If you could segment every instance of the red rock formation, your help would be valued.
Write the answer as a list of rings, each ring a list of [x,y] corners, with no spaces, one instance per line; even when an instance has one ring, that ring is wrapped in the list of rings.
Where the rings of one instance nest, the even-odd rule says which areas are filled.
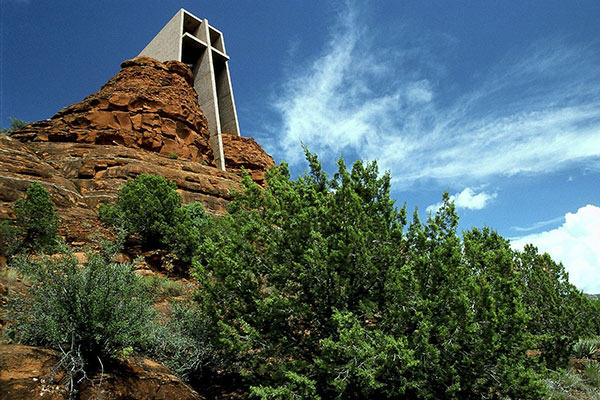
[[[203,399],[200,395],[174,375],[164,366],[146,358],[136,357],[121,361],[112,367],[110,371],[105,371],[104,376],[98,373],[91,378],[97,383],[102,376],[102,384],[99,388],[96,383],[86,381],[81,385],[79,399],[104,399],[108,400],[131,399],[145,399],[168,400],[174,399],[189,400],[198,400]]]
[[[240,174],[242,166],[249,173],[253,180],[261,184],[264,182],[264,174],[266,170],[275,164],[273,158],[265,152],[257,142],[251,138],[240,137],[235,135],[222,134],[223,148],[226,164],[226,170]]]
[[[0,400],[10,400],[49,399],[56,400],[69,399],[69,394],[64,385],[65,373],[59,370],[55,371],[55,367],[61,356],[59,352],[39,347],[15,345],[1,345],[0,350]],[[88,399],[177,399],[198,400],[202,397],[170,372],[167,368],[147,359],[139,358],[120,362],[113,366],[102,376],[102,384],[98,387],[97,380],[93,384],[88,381],[83,381],[78,398],[83,400]],[[100,379],[100,373],[91,378]]]
[[[206,119],[199,108],[191,71],[184,64],[174,61],[163,63],[147,57],[139,57],[122,63],[120,72],[103,86],[100,91],[87,97],[83,101],[60,110],[52,119],[33,123],[12,135],[21,141],[50,142],[72,142],[105,145],[120,145],[131,148],[143,149],[166,155],[171,155],[199,162],[212,163],[213,157],[209,145],[209,133]]]
[[[53,380],[59,380],[64,377],[64,373],[57,371],[54,377],[50,380],[55,365],[60,359],[58,352],[43,348],[15,345],[1,345],[0,350],[0,399],[12,400],[40,398],[56,400],[69,398],[68,391],[61,385],[57,385]]]
[[[198,107],[196,93],[191,85],[192,77],[190,70],[183,64],[172,60],[164,64],[145,56],[123,62],[121,71],[96,93],[87,97],[81,102],[59,111],[52,119],[34,123],[10,134],[0,134],[0,220],[12,217],[13,202],[25,194],[26,188],[35,181],[40,181],[50,192],[61,220],[61,233],[70,242],[89,242],[92,233],[103,229],[97,218],[97,204],[113,201],[118,191],[127,180],[143,173],[157,174],[175,182],[185,203],[200,201],[210,213],[224,213],[226,203],[232,199],[232,190],[238,187],[241,180],[237,174],[243,165],[257,182],[262,182],[265,169],[275,163],[254,140],[223,135],[224,148],[228,172],[223,172],[214,167],[212,153],[208,145],[209,134],[206,119]]]
[[[241,179],[235,174],[221,171],[215,168],[187,160],[171,159],[149,152],[119,146],[70,143],[34,142],[24,144],[5,135],[0,135],[0,214],[1,219],[12,218],[13,202],[23,197],[28,186],[35,181],[40,181],[50,193],[61,220],[60,233],[70,242],[88,242],[93,233],[103,229],[97,218],[97,206],[101,203],[113,202],[119,190],[127,180],[143,173],[160,175],[175,182],[185,203],[201,201],[209,212],[224,213],[226,203],[232,199],[232,189],[237,188]]]

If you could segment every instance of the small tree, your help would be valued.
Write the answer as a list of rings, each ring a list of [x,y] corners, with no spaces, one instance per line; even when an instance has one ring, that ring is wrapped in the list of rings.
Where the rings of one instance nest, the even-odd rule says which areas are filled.
[[[114,225],[121,225],[126,232],[139,234],[145,247],[154,248],[168,243],[169,239],[174,234],[173,229],[181,218],[181,196],[177,193],[175,184],[161,176],[142,174],[122,187],[118,194],[115,205],[101,205],[99,210],[101,219],[107,223]]]
[[[7,257],[11,257],[19,247],[19,229],[14,225],[14,221],[10,220],[5,220],[0,223],[0,256]]]
[[[520,272],[524,303],[530,313],[530,320],[527,325],[527,330],[534,336],[537,348],[542,351],[541,356],[547,366],[553,369],[565,365],[568,360],[570,347],[580,338],[597,334],[596,328],[592,319],[595,310],[593,304],[574,286],[568,280],[568,275],[562,264],[554,261],[547,253],[539,254],[537,248],[531,245],[527,245],[522,252],[517,252],[517,265]]]
[[[201,203],[197,202],[182,206],[182,200],[174,183],[160,176],[143,174],[128,183],[120,190],[114,205],[101,205],[99,211],[101,219],[106,223],[121,229],[127,234],[136,234],[140,235],[144,248],[164,248],[170,250],[182,261],[186,263],[191,263],[198,250],[198,244],[201,238],[201,232],[205,229],[210,218],[205,212]]]
[[[25,199],[20,199],[15,202],[14,210],[15,216],[14,225],[16,229],[12,230],[12,235],[16,234],[17,240],[13,240],[12,248],[8,252],[31,251],[48,251],[54,249],[60,240],[57,233],[59,218],[54,209],[54,204],[51,199],[49,193],[38,181],[28,187]],[[10,231],[7,224],[7,232]]]

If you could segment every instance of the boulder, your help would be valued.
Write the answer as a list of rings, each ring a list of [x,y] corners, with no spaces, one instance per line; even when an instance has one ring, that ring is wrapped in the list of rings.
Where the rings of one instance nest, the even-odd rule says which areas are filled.
[[[167,400],[175,399],[188,400],[196,400],[203,399],[200,395],[174,375],[164,366],[146,358],[139,357],[119,361],[110,371],[106,372],[102,376],[98,373],[92,376],[92,381],[84,381],[80,387],[79,399],[83,400],[102,399],[109,400],[132,399],[144,399]]]
[[[60,359],[59,352],[43,348],[17,345],[0,345],[0,400],[50,399],[55,400],[69,399],[69,392],[60,382],[64,377],[64,372],[54,371],[54,367]]]

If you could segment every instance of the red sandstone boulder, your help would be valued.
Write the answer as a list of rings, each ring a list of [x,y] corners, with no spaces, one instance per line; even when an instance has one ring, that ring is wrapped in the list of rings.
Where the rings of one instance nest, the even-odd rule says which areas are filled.
[[[54,367],[60,359],[58,352],[43,348],[15,345],[0,345],[0,400],[43,399],[60,400],[69,398],[68,392],[63,385],[57,384],[64,376],[63,372],[54,371]]]
[[[81,384],[79,397],[81,400],[104,399],[109,400],[132,399],[144,399],[167,400],[175,399],[188,400],[201,400],[201,396],[178,378],[167,368],[162,365],[147,359],[139,357],[118,362],[109,372],[105,372],[102,376],[102,382],[99,387],[96,382],[100,381],[100,373],[92,376],[94,383],[86,381]]]

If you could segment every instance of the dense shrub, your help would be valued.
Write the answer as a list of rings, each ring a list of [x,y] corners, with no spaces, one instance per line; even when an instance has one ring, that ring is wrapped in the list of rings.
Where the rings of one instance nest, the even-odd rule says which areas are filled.
[[[178,218],[175,222],[173,234],[168,236],[165,241],[166,247],[175,253],[179,259],[186,263],[190,264],[197,253],[199,244],[209,221],[210,217],[204,210],[203,205],[199,202],[194,202],[183,206],[178,211]]]
[[[181,196],[177,193],[175,184],[159,176],[142,174],[122,187],[119,192],[114,206],[101,205],[99,211],[101,219],[113,225],[121,224],[127,232],[139,234],[145,247],[155,247],[165,243],[169,237],[174,236],[173,228],[180,217],[179,212],[181,205]]]
[[[59,218],[54,209],[54,205],[47,190],[39,182],[35,182],[28,187],[25,199],[18,199],[15,203],[14,207],[15,221],[3,221],[0,227],[0,244],[2,248],[1,253],[9,256],[22,252],[46,252],[54,250],[60,241],[57,233]]]
[[[14,221],[10,220],[5,220],[0,222],[0,256],[3,256],[9,258],[16,252],[17,252],[20,246],[19,235],[20,229],[14,225]]]
[[[329,179],[315,156],[307,152],[311,172],[292,181],[285,165],[267,172],[267,186],[263,189],[244,176],[244,190],[229,207],[229,214],[207,222],[195,265],[195,275],[202,285],[196,299],[206,324],[219,330],[210,337],[224,368],[203,369],[203,374],[237,373],[244,378],[253,395],[265,399],[298,398],[378,399],[383,398],[501,398],[540,399],[547,388],[542,378],[546,365],[558,365],[563,358],[548,353],[568,345],[593,328],[587,318],[592,314],[570,312],[592,307],[566,280],[563,267],[529,248],[523,253],[512,250],[508,241],[489,228],[457,233],[458,217],[447,193],[439,211],[422,224],[416,212],[409,224],[404,208],[396,209],[390,196],[390,176],[379,174],[376,164],[356,162],[349,172],[341,159],[337,173]],[[527,350],[542,349],[542,357],[527,357]]]
[[[528,245],[523,252],[517,253],[515,266],[520,270],[523,297],[523,301],[528,311],[529,320],[527,326],[528,331],[534,335],[535,347],[542,351],[541,356],[548,367],[555,369],[565,365],[569,358],[571,348],[579,338],[598,334],[598,328],[594,322],[597,310],[594,303],[588,299],[568,281],[568,276],[562,264],[554,262],[548,254],[539,254],[535,247]]]
[[[85,373],[88,364],[104,357],[112,357],[125,348],[141,348],[149,344],[149,326],[155,315],[151,303],[153,298],[152,291],[133,270],[132,265],[113,262],[111,253],[99,252],[87,254],[87,260],[82,263],[65,248],[60,253],[51,257],[33,258],[22,257],[15,259],[12,265],[34,282],[26,295],[12,294],[9,310],[10,323],[8,334],[16,342],[33,345],[42,345],[63,350],[69,361],[82,366],[81,373]]]
[[[129,234],[136,234],[140,236],[143,246],[148,249],[157,248],[163,248],[173,251],[182,261],[190,263],[195,255],[200,240],[201,228],[208,217],[200,203],[194,203],[183,206],[181,197],[176,190],[176,185],[162,177],[154,175],[141,174],[123,186],[119,192],[115,204],[102,204],[99,210],[100,218],[106,223],[124,231]]]
[[[172,310],[166,319],[160,323],[154,325],[152,335],[153,339],[152,346],[147,349],[151,355],[168,367],[177,375],[185,380],[189,379],[190,375],[197,376],[203,375],[205,369],[224,368],[219,362],[220,358],[216,354],[216,350],[213,344],[213,335],[217,330],[210,325],[204,316],[196,306],[187,302],[172,304]]]

